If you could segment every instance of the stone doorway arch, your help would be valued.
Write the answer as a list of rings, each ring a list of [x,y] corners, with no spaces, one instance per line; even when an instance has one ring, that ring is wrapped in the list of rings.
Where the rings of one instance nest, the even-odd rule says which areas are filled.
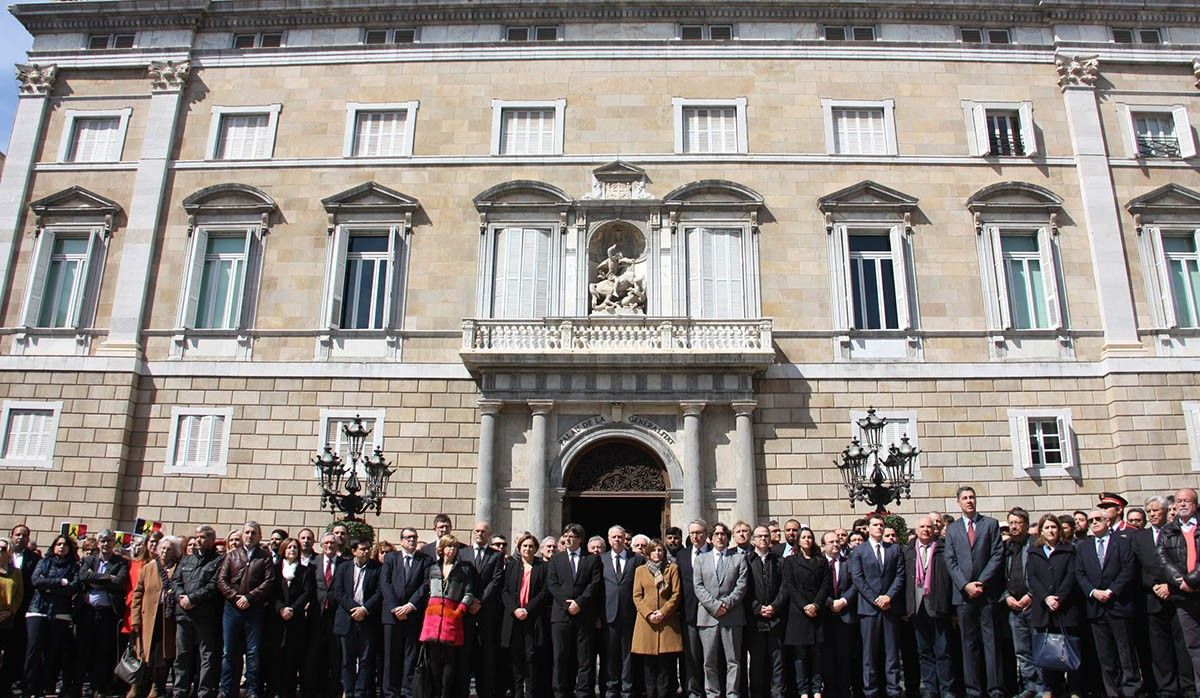
[[[564,471],[563,524],[580,523],[589,537],[596,534],[606,538],[608,527],[620,524],[633,534],[641,533],[660,538],[666,525],[669,484],[669,477],[666,466],[656,453],[638,440],[615,437],[596,442],[578,454]]]

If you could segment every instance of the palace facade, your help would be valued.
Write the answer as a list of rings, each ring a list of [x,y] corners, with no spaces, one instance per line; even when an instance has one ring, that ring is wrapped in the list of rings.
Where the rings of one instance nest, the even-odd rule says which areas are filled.
[[[657,533],[669,522],[796,517],[819,528],[846,522],[853,514],[835,462],[870,406],[888,419],[884,441],[920,447],[911,499],[890,508],[903,514],[950,508],[959,483],[976,483],[985,510],[1085,508],[1104,489],[1135,499],[1197,481],[1200,459],[1200,181],[1192,113],[1200,117],[1200,3],[1032,0],[721,3],[306,0],[91,0],[15,4],[11,10],[34,36],[0,188],[0,519],[56,530],[61,520],[127,529],[137,517],[174,527],[255,519],[289,528],[326,522],[311,458],[327,444],[345,452],[339,424],[360,414],[395,469],[378,526],[429,528],[433,514],[488,518],[499,531],[556,532],[568,519]]]

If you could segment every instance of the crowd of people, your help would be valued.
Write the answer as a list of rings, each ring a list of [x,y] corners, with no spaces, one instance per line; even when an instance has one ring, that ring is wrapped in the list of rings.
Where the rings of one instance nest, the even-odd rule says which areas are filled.
[[[42,554],[23,523],[0,542],[0,696],[153,696],[157,698],[386,696],[500,697],[797,697],[1195,696],[1200,663],[1200,581],[1196,491],[1187,488],[1131,508],[1121,496],[1104,492],[1095,510],[1038,516],[1014,507],[1001,520],[980,514],[975,489],[965,485],[956,492],[960,515],[922,514],[908,531],[877,514],[819,535],[796,519],[759,525],[692,522],[655,539],[615,526],[589,539],[576,523],[542,540],[523,532],[512,545],[482,521],[460,542],[447,515],[437,515],[427,544],[415,528],[403,527],[395,544],[353,537],[344,523],[325,532],[273,530],[264,542],[261,526],[252,520],[219,541],[213,526],[200,526],[187,538],[156,533],[140,538],[126,557],[109,529],[82,540],[57,535]],[[1080,650],[1079,662],[1047,661],[1044,641],[1050,634]],[[132,687],[114,679],[114,666],[128,653],[142,661]]]

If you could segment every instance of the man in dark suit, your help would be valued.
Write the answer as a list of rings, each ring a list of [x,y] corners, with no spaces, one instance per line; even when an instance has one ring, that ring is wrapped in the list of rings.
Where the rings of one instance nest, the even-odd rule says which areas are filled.
[[[592,633],[597,615],[597,600],[601,590],[601,557],[587,554],[581,549],[585,533],[579,524],[569,524],[561,535],[567,549],[553,555],[550,561],[548,585],[553,600],[550,617],[554,662],[553,690],[555,698],[567,698],[573,694],[577,698],[589,698],[595,672],[593,661]]]
[[[881,694],[880,681],[882,677],[887,698],[898,698],[901,694],[901,680],[900,654],[897,620],[903,613],[904,601],[904,557],[899,547],[883,542],[884,522],[882,515],[872,514],[867,523],[868,540],[854,549],[850,556],[849,567],[858,598],[857,610],[863,650],[863,695],[867,698],[876,698]],[[880,667],[880,654],[884,660]]]
[[[503,583],[504,562],[502,554],[491,547],[491,531],[489,522],[479,521],[473,528],[473,544],[468,548],[460,548],[458,555],[472,563],[476,571],[477,587],[474,592],[475,600],[469,607],[464,626],[465,638],[465,651],[464,664],[475,677],[476,692],[480,698],[492,698],[496,690],[496,677],[500,662],[498,655],[502,614],[501,594]]]
[[[707,522],[700,520],[694,520],[688,526],[688,546],[681,549],[676,557],[683,597],[682,617],[683,651],[680,685],[685,689],[684,695],[688,698],[702,698],[704,692],[703,651],[697,624],[698,600],[695,593],[693,574],[693,561],[695,556],[709,551]]]
[[[42,557],[30,547],[30,528],[23,524],[17,524],[10,532],[12,559],[12,568],[21,570],[24,593],[19,607],[13,618],[13,625],[5,631],[9,636],[3,659],[3,664],[0,668],[0,696],[9,697],[13,683],[19,685],[23,674],[27,638],[25,616],[33,597],[32,573]]]
[[[920,698],[950,698],[956,695],[954,668],[948,647],[951,611],[950,578],[944,562],[944,544],[935,538],[932,518],[928,514],[918,517],[915,540],[905,548],[905,608],[915,635],[920,671]]]
[[[381,574],[382,606],[384,679],[382,689],[384,698],[412,698],[412,678],[415,665],[427,591],[424,574],[434,561],[417,550],[418,534],[414,528],[402,528],[399,549],[388,553],[383,563]]]
[[[1148,648],[1148,661],[1142,663],[1143,676],[1148,692],[1161,698],[1173,698],[1194,693],[1195,685],[1191,662],[1188,657],[1166,573],[1158,556],[1158,542],[1167,520],[1168,507],[1164,497],[1156,496],[1148,500],[1145,507],[1147,526],[1133,533],[1134,552],[1142,577]],[[1151,666],[1154,685],[1149,685],[1146,668]]]
[[[1004,695],[1004,686],[998,654],[992,605],[998,601],[1003,585],[1003,544],[997,520],[978,513],[976,493],[971,486],[960,486],[956,495],[963,515],[947,527],[945,560],[952,582],[952,600],[955,606],[962,639],[964,695],[970,698],[984,696],[986,676],[986,692],[994,698]],[[985,668],[985,677],[980,674],[980,664]]]
[[[94,693],[106,695],[113,692],[113,671],[118,655],[119,625],[125,614],[126,592],[130,585],[129,561],[115,552],[115,533],[109,529],[103,529],[97,534],[98,551],[82,560],[78,578],[81,584],[81,590],[77,598],[76,621],[76,633],[80,655],[75,658],[81,670],[78,678],[88,680]]]
[[[438,540],[443,536],[452,534],[452,522],[450,517],[443,513],[438,513],[434,519],[434,528],[432,540],[421,547],[420,551],[432,560],[438,560],[436,550]],[[462,548],[465,547],[465,544],[459,543],[460,553]]]
[[[1108,514],[1097,508],[1087,516],[1092,537],[1077,544],[1076,577],[1082,592],[1087,599],[1087,611],[1106,696],[1132,698],[1139,692],[1141,683],[1128,624],[1134,613],[1135,581],[1134,556],[1128,538],[1110,531]]]
[[[342,688],[346,698],[368,698],[373,692],[374,667],[376,651],[375,632],[379,624],[382,605],[382,593],[380,587],[381,570],[379,563],[370,557],[371,541],[357,538],[349,543],[354,562],[341,565],[334,574],[333,596],[337,603],[334,630],[340,641],[342,653]]]
[[[605,652],[607,685],[603,688],[607,698],[630,698],[635,690],[632,656],[632,635],[637,613],[632,596],[633,579],[635,570],[646,562],[644,556],[633,554],[625,546],[625,528],[613,525],[608,532],[609,551],[602,556],[602,577],[604,589]]]
[[[749,695],[779,698],[785,696],[783,638],[788,602],[787,590],[784,585],[782,560],[770,547],[771,532],[766,526],[760,526],[754,529],[752,536],[753,550],[747,557],[749,571],[747,592],[745,598],[748,605],[747,634],[750,658]]]
[[[1176,601],[1177,615],[1194,673],[1200,678],[1200,566],[1200,544],[1197,533],[1197,492],[1190,488],[1182,488],[1175,493],[1175,520],[1164,526],[1159,536],[1159,558],[1167,577],[1172,597]]]
[[[799,538],[800,532],[802,527],[799,521],[795,519],[789,519],[784,523],[782,531],[784,540],[773,547],[773,550],[779,558],[790,557],[798,552]]]
[[[316,600],[310,611],[310,639],[308,645],[308,657],[304,671],[306,695],[315,698],[327,698],[340,692],[340,643],[334,631],[337,604],[333,594],[333,581],[339,566],[345,563],[336,537],[331,533],[326,533],[321,537],[320,552],[313,560],[317,594]]]
[[[1029,552],[1032,542],[1029,533],[1029,514],[1024,508],[1014,507],[1008,511],[1007,519],[1009,539],[1005,542],[1003,563],[1005,584],[1001,599],[1004,606],[1000,611],[1009,623],[1011,642],[1017,673],[1018,698],[1033,698],[1042,694],[1044,689],[1041,673],[1033,661],[1032,596],[1027,584],[1025,570]]]
[[[830,593],[826,603],[827,620],[824,625],[824,649],[822,656],[824,666],[825,694],[831,698],[848,698],[859,693],[857,688],[861,681],[861,672],[857,670],[860,660],[860,640],[857,611],[857,593],[849,570],[848,559],[843,553],[840,538],[836,531],[829,531],[822,538],[822,547],[829,570],[831,582]]]

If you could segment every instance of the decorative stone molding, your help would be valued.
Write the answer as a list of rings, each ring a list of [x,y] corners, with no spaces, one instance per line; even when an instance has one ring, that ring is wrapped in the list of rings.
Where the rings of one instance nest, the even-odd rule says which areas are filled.
[[[190,73],[191,65],[190,61],[151,61],[148,68],[148,74],[153,92],[176,92],[181,90],[185,85]]]
[[[1193,66],[1193,74],[1195,79],[1194,86],[1200,90],[1200,58],[1194,58],[1192,68]]]
[[[1059,87],[1064,90],[1069,87],[1079,87],[1094,88],[1096,81],[1099,77],[1100,64],[1098,56],[1094,55],[1087,56],[1056,54],[1055,59]]]
[[[23,96],[47,96],[52,89],[59,69],[56,64],[43,65],[33,64],[18,64],[15,66],[16,72],[16,78],[19,82],[19,94]]]

